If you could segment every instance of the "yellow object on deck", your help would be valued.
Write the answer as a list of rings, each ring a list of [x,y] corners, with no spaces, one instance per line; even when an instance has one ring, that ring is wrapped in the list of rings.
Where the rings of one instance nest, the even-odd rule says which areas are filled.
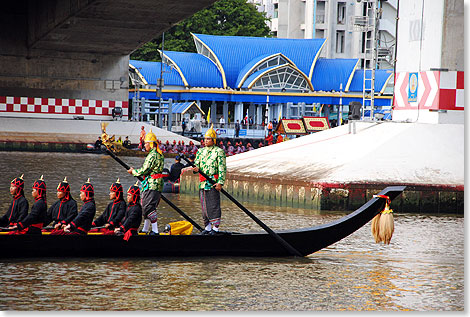
[[[161,233],[161,235],[188,235],[192,234],[193,226],[190,222],[186,221],[179,221],[175,222],[172,222],[168,224],[170,227],[170,231]]]

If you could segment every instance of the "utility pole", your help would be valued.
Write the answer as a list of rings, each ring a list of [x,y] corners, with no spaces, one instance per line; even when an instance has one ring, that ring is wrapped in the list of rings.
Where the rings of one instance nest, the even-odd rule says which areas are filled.
[[[157,118],[155,118],[155,125],[161,128],[162,126],[162,91],[164,83],[163,76],[163,70],[164,42],[164,35],[165,33],[163,31],[162,36],[162,53],[160,75],[160,79],[159,77],[158,83],[159,89],[158,87],[157,95],[159,98],[158,115],[157,113],[158,119],[158,122]],[[158,125],[157,125],[157,121],[158,123]]]

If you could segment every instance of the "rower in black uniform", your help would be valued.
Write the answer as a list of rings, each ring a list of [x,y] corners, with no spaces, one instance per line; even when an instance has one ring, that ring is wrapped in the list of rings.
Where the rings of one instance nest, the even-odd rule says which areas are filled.
[[[119,177],[116,182],[111,185],[109,197],[112,201],[108,205],[104,211],[97,219],[93,221],[92,226],[91,232],[100,232],[105,233],[114,234],[114,230],[120,223],[126,211],[126,203],[123,196],[123,189],[119,179]],[[105,228],[94,229],[92,227],[103,227]]]
[[[8,228],[15,231],[9,233],[14,234],[20,235],[25,234],[42,234],[42,229],[46,216],[47,212],[46,193],[46,184],[44,180],[42,175],[41,178],[34,183],[33,186],[32,195],[35,200],[30,212],[25,218],[20,221],[15,225]]]
[[[52,222],[52,228],[48,229],[43,229],[43,232],[50,232],[54,230],[59,230],[63,229],[67,225],[77,216],[77,203],[72,197],[70,191],[70,186],[67,180],[66,176],[63,181],[58,184],[56,193],[58,200],[48,209],[44,226],[48,226]]]
[[[27,200],[24,196],[24,184],[23,175],[19,176],[21,177],[17,177],[12,180],[10,186],[10,193],[13,198],[13,200],[7,211],[0,219],[0,227],[7,227],[16,225],[18,221],[22,220],[27,216],[29,208],[29,204]]]
[[[128,241],[130,237],[134,235],[138,235],[137,231],[141,223],[142,219],[142,208],[140,202],[140,190],[137,181],[136,184],[128,188],[127,197],[128,206],[124,217],[120,226],[114,230],[116,235],[124,234],[124,240]]]

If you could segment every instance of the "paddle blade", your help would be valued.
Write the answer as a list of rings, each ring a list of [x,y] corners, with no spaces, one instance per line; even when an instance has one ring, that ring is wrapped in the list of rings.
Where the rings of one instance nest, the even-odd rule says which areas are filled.
[[[383,213],[380,218],[379,223],[379,234],[380,238],[384,243],[385,244],[390,244],[391,239],[394,232],[394,223],[393,214],[391,213]]]
[[[379,223],[381,215],[381,213],[379,213],[372,219],[371,226],[371,231],[376,243],[378,243],[382,241],[380,237],[379,230]]]

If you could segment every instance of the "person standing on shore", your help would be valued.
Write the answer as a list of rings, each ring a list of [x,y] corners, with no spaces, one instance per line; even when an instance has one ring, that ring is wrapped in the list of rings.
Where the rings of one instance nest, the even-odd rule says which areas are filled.
[[[17,222],[22,220],[27,216],[29,208],[29,204],[27,200],[24,196],[24,184],[23,175],[19,176],[21,177],[17,177],[12,180],[10,186],[10,193],[13,197],[13,200],[5,215],[0,218],[0,227],[4,227],[16,225]]]
[[[222,115],[219,121],[220,127],[220,128],[224,128],[225,122],[224,116]]]
[[[142,150],[143,152],[144,150],[144,140],[146,135],[145,128],[144,126],[141,126],[140,138],[139,139],[139,144],[138,148]]]
[[[235,124],[235,138],[238,138],[239,137],[240,125],[239,120],[237,120],[237,122]]]
[[[216,133],[212,125],[211,128],[206,132],[204,140],[205,146],[197,151],[195,162],[195,166],[192,171],[196,173],[200,171],[204,172],[207,176],[216,182],[214,186],[201,175],[199,175],[200,182],[199,191],[200,199],[202,210],[202,215],[205,227],[201,234],[209,234],[213,235],[218,233],[221,219],[220,192],[225,181],[226,175],[226,157],[225,153],[222,149],[215,145],[216,139]]]
[[[142,206],[144,217],[144,223],[142,232],[147,232],[151,235],[158,235],[157,210],[160,200],[164,182],[163,180],[164,174],[162,174],[164,166],[164,157],[158,143],[159,143],[154,133],[150,130],[146,136],[144,142],[145,150],[149,152],[141,168],[136,170],[131,167],[127,172],[134,176],[144,176],[144,180],[142,182]],[[150,224],[152,228],[149,233]]]
[[[185,120],[187,119],[183,118],[182,121],[182,136],[184,136],[184,134],[186,127],[186,122]]]

